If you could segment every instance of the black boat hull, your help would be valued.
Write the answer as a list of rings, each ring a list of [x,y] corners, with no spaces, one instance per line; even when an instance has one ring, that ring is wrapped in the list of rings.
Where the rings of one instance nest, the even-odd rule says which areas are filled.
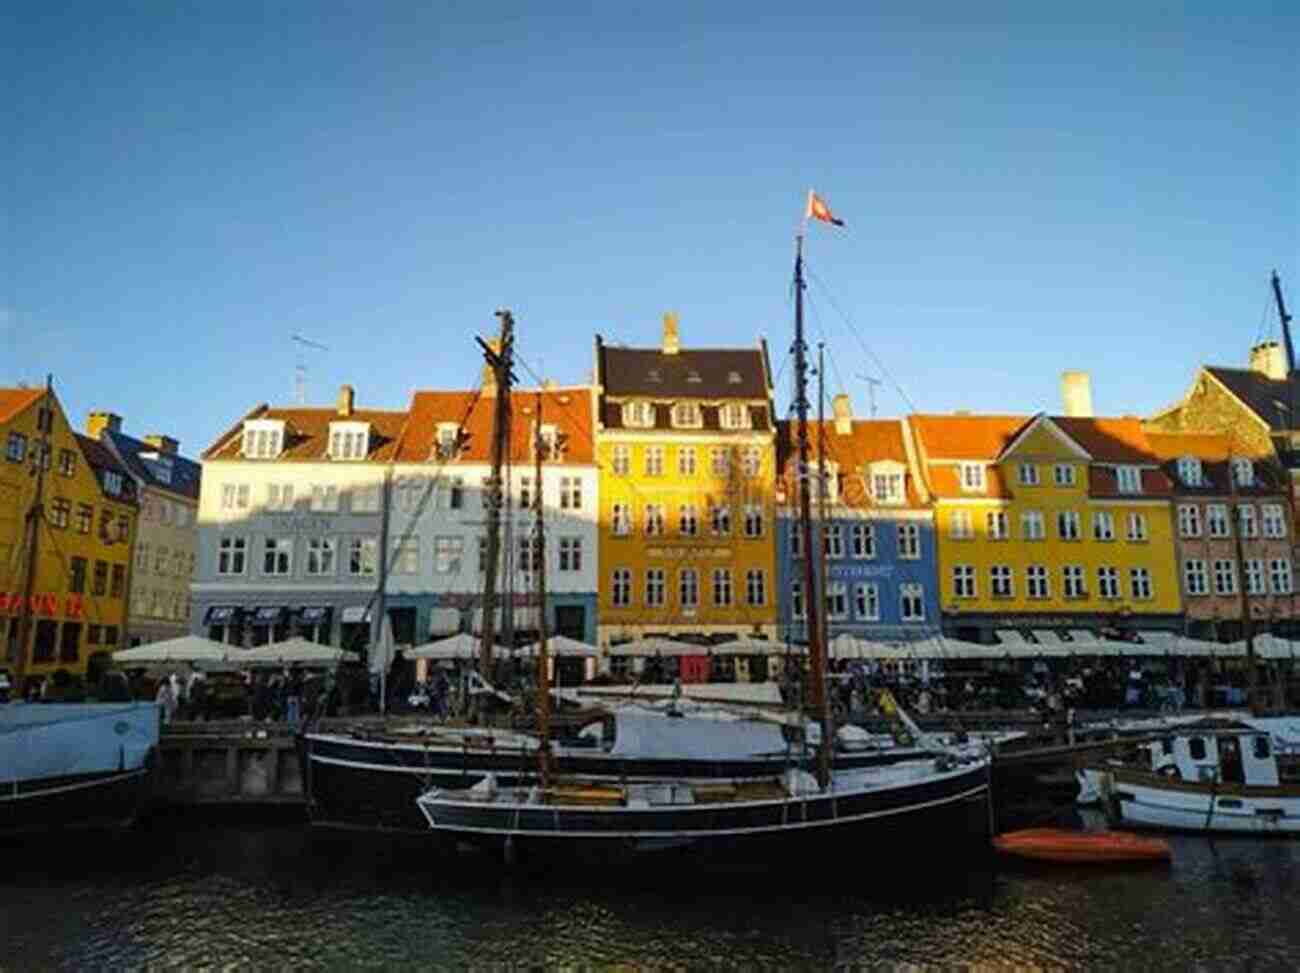
[[[127,827],[134,822],[152,795],[154,758],[152,752],[144,767],[134,769],[84,774],[6,783],[0,797],[0,836],[5,838],[68,829],[109,829]]]

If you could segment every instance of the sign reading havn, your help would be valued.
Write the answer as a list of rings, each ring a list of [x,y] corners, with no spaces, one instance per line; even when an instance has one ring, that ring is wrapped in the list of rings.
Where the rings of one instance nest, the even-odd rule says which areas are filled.
[[[0,592],[0,614],[19,616],[26,614],[41,615],[51,617],[61,615],[66,618],[81,618],[83,614],[83,598],[76,594],[64,596],[48,593],[34,593],[28,602],[21,594]],[[60,604],[64,608],[60,614]]]

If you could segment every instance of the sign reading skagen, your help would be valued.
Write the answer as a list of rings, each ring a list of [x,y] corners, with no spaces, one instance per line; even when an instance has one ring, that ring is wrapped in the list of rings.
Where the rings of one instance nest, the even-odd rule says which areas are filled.
[[[648,557],[657,558],[681,558],[690,556],[723,559],[732,557],[732,549],[723,547],[646,547],[645,552]]]
[[[828,573],[831,578],[869,578],[884,577],[892,575],[896,569],[894,565],[883,564],[873,565],[835,565],[828,565]]]
[[[312,516],[281,515],[273,515],[268,518],[274,531],[281,532],[327,531],[331,528],[331,522],[328,517]]]

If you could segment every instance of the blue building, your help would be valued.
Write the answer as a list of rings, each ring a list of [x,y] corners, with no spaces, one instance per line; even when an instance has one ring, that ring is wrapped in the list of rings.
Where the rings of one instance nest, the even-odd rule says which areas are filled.
[[[813,477],[810,482],[815,534],[821,533],[825,550],[825,618],[830,639],[843,633],[878,642],[905,642],[936,637],[940,629],[936,545],[933,517],[904,422],[897,420],[855,420],[846,395],[834,399],[834,418],[820,427],[816,422],[808,424]],[[779,424],[777,445],[779,469],[777,531],[778,626],[781,639],[806,643],[805,557],[807,548],[798,527],[797,425],[788,421]],[[817,516],[823,505],[818,494],[816,472],[820,446],[826,451],[825,520],[820,531]]]

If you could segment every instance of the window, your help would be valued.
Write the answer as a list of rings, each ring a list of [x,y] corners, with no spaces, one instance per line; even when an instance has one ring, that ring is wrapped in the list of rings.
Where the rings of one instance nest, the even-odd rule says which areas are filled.
[[[875,538],[874,525],[868,524],[853,524],[850,529],[850,540],[852,556],[856,558],[874,558],[876,553],[875,548]]]
[[[1145,542],[1148,538],[1148,531],[1146,515],[1141,513],[1128,513],[1127,518],[1127,539],[1131,542]]]
[[[733,600],[731,571],[727,568],[715,568],[712,576],[713,586],[713,606],[718,607],[729,607]]]
[[[1247,593],[1251,595],[1263,595],[1267,593],[1264,562],[1262,559],[1248,559],[1244,563]]]
[[[682,476],[694,476],[696,473],[696,449],[693,447],[681,447],[678,451],[678,473]]]
[[[1057,486],[1069,487],[1075,485],[1076,481],[1076,469],[1074,465],[1070,464],[1056,464],[1054,467],[1054,481]]]
[[[150,546],[144,543],[137,544],[135,560],[137,571],[141,573],[147,573],[149,568],[150,559],[149,554],[150,550]]]
[[[439,536],[434,538],[434,559],[433,570],[435,574],[448,575],[456,575],[461,573],[464,553],[464,539],[460,537]],[[481,543],[480,570],[486,570],[486,538],[482,538]],[[362,573],[372,574],[375,561],[373,549],[369,557],[370,569]],[[368,538],[364,541],[372,546],[375,540]],[[354,553],[358,542],[354,541]],[[354,569],[353,574],[359,573]]]
[[[834,619],[845,619],[848,614],[848,599],[847,586],[845,582],[831,582],[827,585],[825,600],[825,610],[828,617]]]
[[[93,508],[90,504],[80,503],[78,505],[76,519],[76,528],[78,532],[84,535],[89,535],[93,526],[94,515]]]
[[[220,539],[219,545],[217,569],[217,575],[242,575],[245,571],[247,539],[241,536],[225,536]]]
[[[1276,504],[1263,504],[1262,509],[1263,531],[1264,537],[1277,538],[1283,538],[1287,535],[1284,511],[1283,506]]]
[[[842,558],[844,554],[844,545],[842,529],[839,525],[827,525],[822,528],[824,556],[832,558]]]
[[[1284,558],[1275,558],[1270,561],[1270,575],[1273,594],[1290,594],[1292,590],[1292,565],[1290,559]]]
[[[898,557],[902,559],[920,559],[919,526],[914,524],[899,524],[896,529],[896,536],[898,548]]]
[[[329,452],[330,458],[338,460],[364,459],[368,451],[369,425],[364,423],[331,423]]]
[[[1097,569],[1098,581],[1098,593],[1100,598],[1112,600],[1119,599],[1121,595],[1118,569],[1111,566],[1102,566]]]
[[[711,507],[710,513],[712,533],[716,536],[729,536],[731,532],[731,524],[729,507],[721,505]]]
[[[451,478],[448,482],[448,505],[450,509],[464,509],[464,478],[460,476],[456,476]],[[484,494],[484,502],[488,502],[489,494]]]
[[[646,536],[661,536],[664,532],[664,510],[662,504],[647,504],[644,509],[644,528]]]
[[[1235,564],[1230,560],[1224,559],[1216,559],[1213,563],[1215,593],[1219,595],[1229,595],[1237,593]]]
[[[1232,476],[1237,487],[1248,487],[1253,486],[1255,480],[1253,463],[1250,459],[1242,458],[1236,458],[1231,461]]]
[[[1222,504],[1210,504],[1205,509],[1206,530],[1209,537],[1222,538],[1230,536],[1228,521],[1227,507]]]
[[[959,467],[960,481],[962,490],[968,492],[983,492],[985,488],[985,470],[983,464],[977,463],[960,463]]]
[[[1009,536],[1008,518],[1005,511],[989,511],[986,517],[987,534],[990,540],[1006,540]]]
[[[1023,539],[1028,540],[1043,540],[1045,536],[1044,514],[1040,511],[1027,511],[1021,514],[1021,528]]]
[[[75,473],[75,455],[72,450],[62,449],[59,455],[59,472],[66,477],[72,477]]]
[[[1200,761],[1205,759],[1207,754],[1207,749],[1205,739],[1201,737],[1194,737],[1189,740],[1189,753],[1192,759]]]
[[[952,570],[953,592],[954,596],[960,598],[976,598],[976,579],[974,566],[968,565],[954,565]]]
[[[628,402],[623,405],[623,422],[625,426],[640,428],[648,428],[654,425],[654,409],[649,401],[637,400]]]
[[[1152,582],[1150,572],[1147,568],[1130,568],[1130,577],[1131,595],[1134,600],[1141,601],[1150,601],[1153,596]]]
[[[1113,513],[1106,511],[1093,511],[1093,538],[1098,541],[1110,541],[1114,539],[1114,522]]]
[[[1006,599],[1014,597],[1013,573],[1012,568],[1006,565],[995,565],[990,568],[990,580],[992,597]]]
[[[291,568],[293,542],[291,538],[265,538],[264,543],[264,553],[263,574],[281,576],[290,574]]]
[[[1255,506],[1251,504],[1239,504],[1237,510],[1239,527],[1243,538],[1254,538],[1258,536],[1258,526]]]
[[[437,432],[435,448],[435,455],[437,459],[445,461],[454,459],[459,451],[459,428],[453,423],[440,423],[437,428]]]
[[[154,574],[165,575],[167,572],[167,563],[169,559],[169,549],[161,545],[155,552]]]
[[[1178,507],[1178,520],[1180,537],[1199,537],[1201,533],[1200,512],[1197,506],[1189,504],[1183,504]]]
[[[1116,469],[1118,488],[1120,492],[1126,494],[1142,494],[1142,486],[1140,469],[1135,466],[1120,466]]]
[[[11,432],[8,437],[6,449],[6,458],[11,462],[19,463],[23,462],[27,454],[27,437],[21,433]]]
[[[925,614],[923,592],[923,586],[919,583],[905,583],[900,586],[900,619],[905,622],[925,621]]]
[[[646,476],[663,476],[664,456],[664,449],[660,446],[650,446],[645,448],[644,455],[644,472]]]
[[[804,544],[803,543],[803,532],[800,524],[791,522],[790,527],[790,550],[792,558],[801,558],[803,555]]]
[[[859,620],[880,620],[880,610],[878,586],[874,583],[859,583],[854,586],[854,615]]]
[[[294,488],[292,483],[267,483],[267,497],[265,506],[266,510],[292,510],[294,505]]]
[[[1048,569],[1042,565],[1029,565],[1026,574],[1028,599],[1041,600],[1050,598],[1050,585]]]
[[[615,475],[626,476],[630,474],[630,447],[626,445],[614,445],[612,455],[612,471]]]
[[[791,612],[794,619],[801,620],[806,617],[804,606],[802,582],[798,581],[794,581],[790,583],[791,603]]]
[[[611,531],[614,536],[628,536],[631,531],[631,519],[629,506],[625,503],[614,503],[611,509]]]
[[[393,573],[401,575],[417,575],[420,571],[420,548],[418,538],[411,537],[398,540],[395,546],[393,558]]]
[[[971,539],[974,535],[972,519],[970,511],[964,510],[953,510],[950,516],[950,538],[955,539]]]
[[[1027,486],[1035,486],[1039,484],[1039,469],[1037,465],[1032,463],[1021,463],[1018,468],[1018,472],[1019,484]]]
[[[672,425],[677,428],[700,428],[702,424],[702,413],[698,403],[690,402],[679,402],[672,407]]]
[[[118,537],[125,540],[130,534],[130,521],[127,515],[123,514],[118,516]]]
[[[94,566],[94,570],[92,590],[92,594],[96,596],[101,596],[106,595],[108,579],[108,566],[107,562],[100,560],[96,560]]]
[[[572,571],[580,571],[582,566],[582,541],[580,537],[561,537],[559,543],[559,570],[563,572]]]
[[[522,476],[519,483],[518,500],[518,505],[520,510],[532,510],[534,497],[532,476]]]
[[[682,569],[679,578],[679,600],[682,609],[695,609],[699,602],[699,583],[697,570],[692,568]]]
[[[900,504],[904,501],[903,482],[903,473],[877,473],[872,476],[872,491],[875,501],[880,504]]]
[[[762,456],[760,449],[756,447],[745,447],[742,452],[742,472],[744,476],[751,478],[758,477],[760,474],[762,466],[761,460]]]
[[[371,513],[378,512],[380,508],[380,484],[371,483],[354,488],[351,499],[352,513]]]
[[[70,520],[71,510],[71,502],[62,498],[57,498],[51,502],[50,511],[50,521],[52,526],[63,529],[67,528]]]
[[[1087,597],[1086,582],[1086,576],[1083,567],[1078,565],[1068,565],[1063,568],[1063,589],[1064,597],[1068,599],[1081,599]]]
[[[69,582],[69,592],[77,594],[81,594],[85,592],[88,564],[87,560],[82,557],[74,556],[70,559],[71,575]]]
[[[536,541],[534,537],[527,535],[517,537],[517,552],[515,564],[515,571],[527,574],[537,569],[536,558]]]
[[[477,540],[477,572],[481,575],[486,573],[487,559],[487,541],[486,537],[480,536]],[[435,539],[435,572],[437,569],[436,563],[437,551],[437,545]]]
[[[748,538],[758,538],[763,536],[764,528],[763,507],[758,504],[749,504],[744,509],[744,535]]]
[[[766,605],[766,573],[760,569],[749,569],[746,575],[746,601],[749,606],[759,607]]]
[[[698,532],[698,520],[697,509],[694,505],[684,504],[679,509],[679,533],[683,536],[696,536]]]
[[[1189,596],[1200,596],[1208,593],[1206,566],[1204,561],[1200,559],[1187,559],[1184,564],[1184,575],[1186,591]]]
[[[111,570],[110,597],[115,598],[121,598],[125,590],[125,565],[121,564],[113,564]]]
[[[312,489],[310,509],[315,512],[333,512],[338,510],[338,490],[336,485],[314,484]]]
[[[651,568],[646,571],[646,605],[652,607],[662,607],[665,603],[666,594],[665,573],[663,569]]]
[[[748,406],[742,403],[727,403],[718,411],[721,428],[732,430],[747,429],[751,427],[750,415]]]
[[[612,572],[612,606],[617,607],[627,607],[631,605],[632,582],[630,569],[624,568],[618,568]]]
[[[377,539],[372,537],[355,537],[350,540],[348,570],[349,575],[370,577],[376,574],[378,558],[378,548]]]
[[[582,486],[582,481],[580,477],[561,477],[560,482],[560,509],[565,510],[581,510],[583,505]]]
[[[1203,481],[1201,459],[1194,457],[1180,457],[1177,462],[1178,477],[1184,485],[1193,487],[1201,486]]]
[[[716,477],[727,477],[730,473],[730,452],[728,448],[724,447],[716,447],[711,450],[711,467],[712,475]]]
[[[1061,540],[1079,540],[1080,534],[1079,515],[1075,510],[1059,511],[1057,516],[1058,526],[1058,535]]]

